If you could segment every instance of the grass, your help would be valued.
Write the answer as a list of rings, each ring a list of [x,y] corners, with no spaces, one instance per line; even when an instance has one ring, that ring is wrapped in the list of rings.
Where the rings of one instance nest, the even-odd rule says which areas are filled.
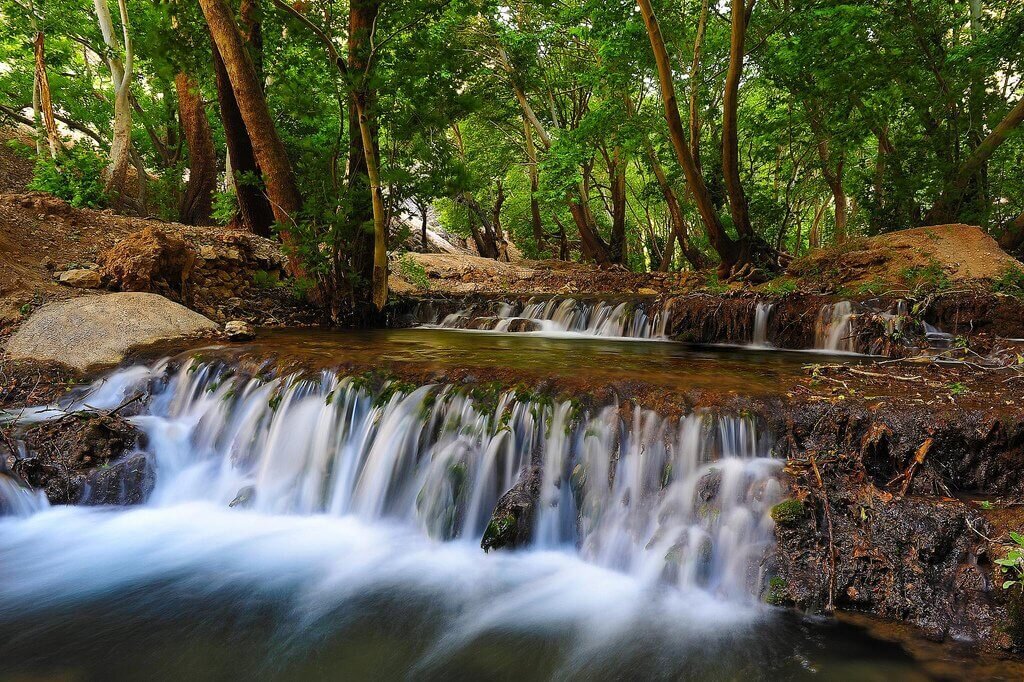
[[[910,288],[917,291],[945,291],[951,287],[951,282],[942,265],[935,258],[930,258],[928,264],[909,267],[901,271],[901,276]]]
[[[993,291],[1020,298],[1024,297],[1024,270],[1015,265],[1008,266],[992,284]]]
[[[405,253],[399,258],[397,263],[399,274],[407,281],[421,289],[429,289],[430,285],[428,276],[424,267],[415,260],[409,253]]]

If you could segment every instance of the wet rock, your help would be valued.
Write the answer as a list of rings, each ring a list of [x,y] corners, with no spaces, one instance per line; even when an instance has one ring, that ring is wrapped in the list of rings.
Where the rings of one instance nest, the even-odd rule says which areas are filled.
[[[90,505],[130,505],[141,504],[147,500],[155,484],[155,470],[149,457],[142,453],[136,453],[118,461],[102,465],[91,473],[86,481],[83,502]]]
[[[539,497],[542,478],[540,467],[534,465],[524,470],[516,484],[499,499],[481,542],[481,547],[486,551],[493,549],[511,549],[527,545],[531,540],[535,508]]]
[[[247,322],[239,320],[233,320],[225,323],[223,335],[226,339],[233,342],[243,342],[252,340],[256,337],[256,333],[253,327]]]
[[[535,320],[523,318],[516,318],[509,320],[507,331],[512,332],[528,332],[539,331],[541,328],[540,324]]]
[[[10,339],[6,349],[11,359],[58,363],[71,368],[81,370],[119,364],[134,349],[157,342],[216,332],[219,327],[209,319],[159,295],[146,293],[117,293],[91,296],[50,303],[35,311],[29,319]]]
[[[234,508],[249,508],[254,500],[255,496],[255,486],[249,485],[240,489],[233,500],[229,503],[229,507]]]
[[[196,252],[181,238],[152,227],[148,227],[122,239],[101,256],[101,273],[114,287],[123,291],[159,293],[182,303],[188,300],[188,280],[196,259]]]
[[[100,275],[97,271],[89,269],[73,269],[60,273],[59,280],[60,283],[71,287],[91,289],[100,288],[102,284],[102,280]]]
[[[152,476],[147,464],[134,456],[123,459],[144,443],[144,435],[122,417],[106,413],[78,412],[53,420],[32,425],[19,435],[25,451],[14,460],[12,471],[33,488],[42,489],[52,504],[75,504],[88,497],[90,503],[104,504],[122,500],[133,503],[144,499],[152,487]]]

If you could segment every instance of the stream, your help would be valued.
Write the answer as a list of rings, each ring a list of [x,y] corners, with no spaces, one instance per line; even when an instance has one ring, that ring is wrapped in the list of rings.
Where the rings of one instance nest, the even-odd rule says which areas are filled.
[[[677,418],[639,407],[624,412],[614,397],[600,402],[560,399],[524,390],[475,389],[450,381],[452,371],[571,381],[580,389],[624,381],[744,394],[779,392],[821,355],[598,338],[586,339],[434,329],[353,332],[301,331],[264,332],[257,343],[232,352],[302,361],[307,371],[246,373],[230,354],[213,349],[122,367],[54,407],[19,414],[21,420],[49,419],[65,411],[119,408],[140,392],[147,397],[123,412],[144,435],[154,483],[145,503],[137,506],[55,506],[0,475],[0,611],[0,679],[280,679],[839,679],[932,679],[968,673],[971,660],[946,649],[926,660],[866,627],[800,615],[765,604],[771,583],[765,561],[774,541],[770,510],[783,496],[772,435],[751,414],[698,410]],[[493,514],[505,494],[532,473],[538,494],[528,540],[518,549],[481,550],[481,539],[506,520]],[[369,361],[389,370],[414,366],[429,374],[430,382],[371,381],[344,368]]]

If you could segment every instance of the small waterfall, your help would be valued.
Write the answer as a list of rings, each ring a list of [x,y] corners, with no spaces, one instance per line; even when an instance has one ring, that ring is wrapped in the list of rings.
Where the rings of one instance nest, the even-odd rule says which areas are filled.
[[[852,303],[848,301],[841,301],[834,304],[825,304],[820,310],[815,327],[815,348],[839,352],[856,352],[853,324],[854,313]]]
[[[244,507],[263,514],[352,516],[366,523],[400,524],[430,539],[478,544],[498,501],[532,465],[541,465],[542,479],[531,547],[569,553],[588,563],[650,583],[706,591],[727,600],[755,601],[761,586],[761,562],[773,539],[769,510],[781,495],[776,477],[782,462],[770,457],[772,445],[750,417],[700,413],[669,420],[651,411],[634,408],[627,420],[615,404],[587,412],[570,402],[553,402],[508,392],[482,396],[440,384],[409,389],[392,382],[373,388],[360,379],[324,372],[314,377],[288,376],[268,380],[237,376],[229,365],[191,360],[175,371],[167,363],[121,371],[107,378],[89,400],[92,408],[110,408],[141,389],[153,392],[143,412],[130,419],[147,434],[157,479],[147,507],[162,508],[201,502]]]
[[[439,320],[426,313],[416,315],[429,326],[458,329],[481,329],[505,332],[540,332],[591,336],[654,339],[665,337],[666,316],[659,309],[651,317],[641,304],[630,302],[587,301],[558,297],[541,300],[533,300],[520,307],[506,303],[471,306],[445,316]]]
[[[29,516],[38,511],[46,509],[49,505],[45,495],[40,491],[33,490],[24,486],[4,472],[0,470],[0,516]]]
[[[755,318],[751,346],[759,348],[769,348],[773,346],[768,339],[768,325],[774,304],[765,302],[758,302],[755,311]]]

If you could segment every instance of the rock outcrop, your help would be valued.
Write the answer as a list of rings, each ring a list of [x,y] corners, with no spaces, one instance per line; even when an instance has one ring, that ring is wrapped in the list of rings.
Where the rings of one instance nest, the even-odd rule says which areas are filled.
[[[115,365],[123,361],[131,351],[153,343],[199,335],[216,333],[220,328],[207,318],[159,295],[148,293],[112,293],[50,303],[37,310],[30,318],[9,340],[6,350],[11,359],[58,363],[82,371],[98,367]]]
[[[159,293],[179,302],[188,302],[188,280],[196,259],[196,253],[182,238],[153,227],[148,227],[122,239],[101,256],[101,273],[113,288],[128,292],[148,292]]]

